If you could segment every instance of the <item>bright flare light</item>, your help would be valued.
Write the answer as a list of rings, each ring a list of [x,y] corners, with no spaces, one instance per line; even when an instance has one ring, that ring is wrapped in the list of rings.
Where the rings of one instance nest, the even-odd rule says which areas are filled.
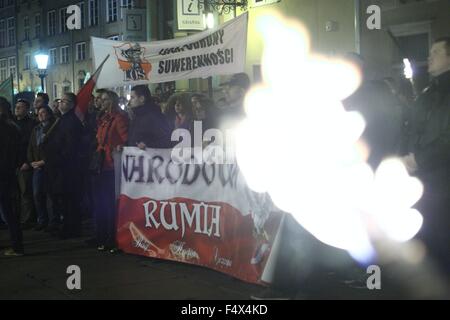
[[[410,62],[409,59],[405,58],[404,60],[403,58],[404,68],[404,74],[406,79],[412,79],[413,77],[413,70]]]
[[[42,70],[46,70],[48,66],[48,64],[49,56],[45,54],[39,54],[35,55],[35,58],[38,69]]]
[[[321,241],[329,245],[348,250],[353,257],[364,264],[370,262],[376,254],[373,244],[374,239],[388,239],[402,242],[411,239],[419,230],[422,224],[422,215],[410,207],[421,197],[422,187],[419,181],[410,177],[401,162],[394,160],[385,161],[375,174],[366,162],[365,148],[359,140],[366,124],[360,114],[346,111],[340,101],[353,93],[360,85],[362,77],[357,67],[345,61],[310,54],[309,38],[304,27],[297,23],[272,16],[261,18],[258,25],[265,41],[262,67],[264,84],[251,90],[246,98],[245,105],[248,117],[237,129],[236,157],[250,188],[258,192],[268,192],[275,203],[282,210],[292,213],[299,223]]]
[[[214,28],[215,24],[215,21],[213,13],[209,12],[210,13],[204,14],[204,23],[207,28],[210,29]]]

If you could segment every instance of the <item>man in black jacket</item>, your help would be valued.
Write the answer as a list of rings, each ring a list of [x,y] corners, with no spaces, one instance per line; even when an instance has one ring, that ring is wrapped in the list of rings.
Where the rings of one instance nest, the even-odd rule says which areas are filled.
[[[24,223],[35,223],[36,218],[33,201],[32,186],[32,178],[33,172],[31,167],[27,160],[27,151],[29,142],[33,128],[37,125],[36,121],[30,117],[30,102],[23,99],[19,99],[16,104],[15,111],[15,122],[20,129],[21,137],[19,159],[20,163],[18,175],[18,183],[19,189],[17,211],[20,212],[21,221]]]
[[[142,149],[149,148],[170,148],[174,145],[171,141],[171,134],[172,130],[166,118],[162,113],[160,108],[153,102],[149,88],[143,84],[132,88],[130,97],[129,108],[131,108],[133,116],[130,123],[128,137],[128,146],[138,147]]]
[[[22,238],[22,234],[19,222],[18,215],[14,213],[12,203],[13,203],[11,191],[14,185],[15,175],[19,162],[18,161],[19,156],[20,136],[19,130],[10,118],[10,105],[8,101],[0,96],[0,184],[0,206],[9,229],[12,244],[12,248],[5,251],[5,256],[21,256],[24,252]]]
[[[443,270],[450,274],[450,132],[450,37],[438,39],[432,46],[429,59],[429,72],[433,79],[430,85],[418,98],[413,108],[412,122],[409,135],[408,150],[409,154],[403,158],[404,162],[410,173],[415,174],[424,184],[424,194],[417,207],[424,216],[424,223],[420,235],[427,247],[432,258],[436,260]]]
[[[81,230],[81,215],[79,210],[81,193],[81,170],[80,157],[82,126],[81,122],[75,114],[74,109],[76,102],[76,96],[72,93],[66,93],[61,100],[60,106],[61,116],[53,129],[49,129],[44,144],[44,151],[46,155],[46,170],[47,190],[52,200],[53,204],[54,215],[59,215],[63,217],[63,227],[58,236],[63,239],[71,238],[80,236]]]

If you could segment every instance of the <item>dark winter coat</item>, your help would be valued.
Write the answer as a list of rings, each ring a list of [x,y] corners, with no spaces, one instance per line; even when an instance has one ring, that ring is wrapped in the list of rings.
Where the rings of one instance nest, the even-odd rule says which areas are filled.
[[[450,72],[446,72],[433,80],[431,84],[418,98],[412,109],[412,118],[408,146],[408,151],[414,154],[418,167],[417,176],[427,185],[432,186],[434,191],[449,195],[450,189]]]
[[[73,109],[59,118],[48,132],[43,146],[46,158],[46,177],[48,184],[48,192],[56,194],[61,193],[69,193],[79,188],[81,165],[80,157],[82,144],[80,143],[80,139],[82,132],[82,124],[75,114]]]
[[[174,145],[171,141],[172,128],[158,106],[157,107],[154,103],[138,107],[133,109],[133,118],[130,123],[128,135],[128,146],[133,146],[133,147],[142,142],[149,148],[170,148]]]

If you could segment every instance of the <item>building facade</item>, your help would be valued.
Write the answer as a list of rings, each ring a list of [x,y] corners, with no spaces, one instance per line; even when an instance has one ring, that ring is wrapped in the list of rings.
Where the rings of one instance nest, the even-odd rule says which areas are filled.
[[[14,89],[17,93],[19,89],[18,85],[19,81],[18,77],[17,60],[18,56],[17,47],[17,9],[14,0],[0,0],[0,82],[8,79],[12,74],[14,82]]]
[[[90,36],[117,40],[150,41],[184,37],[199,31],[177,30],[177,0],[7,0],[0,0],[0,81],[13,74],[15,91],[39,91],[41,87],[34,59],[35,54],[42,51],[50,56],[47,76],[45,80],[46,90],[53,100],[68,90],[76,93],[93,70]],[[268,5],[261,5],[261,1],[249,0],[246,10],[239,8],[225,12],[215,12],[216,24],[226,22],[245,11],[249,12],[248,38],[246,62],[246,71],[255,82],[261,77],[260,65],[263,43],[257,29],[256,21],[260,16],[275,12],[302,22],[310,34],[312,50],[329,55],[336,55],[348,52],[360,52],[365,59],[370,78],[392,77],[401,73],[402,58],[406,55],[414,61],[419,86],[427,82],[426,67],[426,56],[433,40],[440,36],[448,35],[450,28],[450,0],[294,0],[266,1]],[[82,13],[82,30],[68,30],[66,23],[68,15],[66,9],[70,5],[78,5]],[[375,4],[381,8],[382,30],[369,30],[365,24],[368,18],[367,7]],[[208,81],[203,79],[192,79],[177,82],[177,90],[208,91]],[[129,29],[128,16],[135,13],[139,11],[143,17],[138,28]],[[223,77],[213,77],[213,86],[218,90]],[[125,95],[127,88],[117,88],[120,94]]]
[[[428,64],[427,59],[433,41],[439,37],[450,36],[450,0],[361,0],[361,27],[360,31],[361,47],[361,53],[366,62],[368,74],[375,79],[381,79],[385,77],[399,78],[403,72],[403,57],[411,60],[415,71],[414,82],[417,92],[421,91],[428,82],[427,68]],[[366,26],[365,22],[368,16],[365,9],[372,4],[377,4],[381,9],[381,30],[369,30]]]
[[[274,12],[303,23],[310,35],[312,49],[317,52],[334,55],[352,51],[358,51],[357,44],[357,26],[356,19],[359,0],[292,0],[268,1],[248,0],[246,8],[237,7],[224,10],[215,7],[213,11],[215,16],[216,24],[225,22],[245,12],[249,13],[247,52],[246,61],[246,71],[252,80],[258,82],[261,77],[261,61],[263,49],[263,42],[257,27],[257,22],[260,17]],[[183,37],[199,31],[177,30],[178,23],[177,0],[147,0],[147,8],[149,8],[149,19],[148,33],[151,38],[161,40],[170,37]],[[184,81],[177,81],[177,90],[208,91],[208,81],[203,79],[193,79]],[[219,86],[223,79],[219,76],[212,79],[214,89],[219,96],[221,90]]]
[[[61,0],[57,1],[41,0],[0,1],[0,20],[0,79],[7,78],[11,72],[15,74],[15,92],[31,91],[36,92],[41,91],[41,85],[34,57],[37,53],[45,53],[49,55],[49,63],[45,80],[45,91],[49,94],[51,99],[59,98],[65,92],[77,92],[94,70],[91,48],[90,36],[119,40],[146,40],[145,19],[141,29],[128,31],[126,20],[129,14],[134,14],[140,10],[145,12],[145,0]],[[81,29],[70,30],[67,21],[70,16],[66,9],[72,5],[77,5],[81,11]],[[122,94],[125,89],[117,88]]]

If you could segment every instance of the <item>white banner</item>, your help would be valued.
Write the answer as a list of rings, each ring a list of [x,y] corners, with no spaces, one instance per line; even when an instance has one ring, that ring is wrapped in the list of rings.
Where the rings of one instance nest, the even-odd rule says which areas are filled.
[[[246,56],[248,14],[246,13],[220,26],[191,36],[182,38],[149,43],[145,42],[125,42],[108,40],[92,37],[95,68],[99,66],[109,53],[110,57],[105,64],[97,82],[97,88],[108,88],[121,86],[164,82],[195,78],[204,78],[216,75],[224,75],[244,72]]]

